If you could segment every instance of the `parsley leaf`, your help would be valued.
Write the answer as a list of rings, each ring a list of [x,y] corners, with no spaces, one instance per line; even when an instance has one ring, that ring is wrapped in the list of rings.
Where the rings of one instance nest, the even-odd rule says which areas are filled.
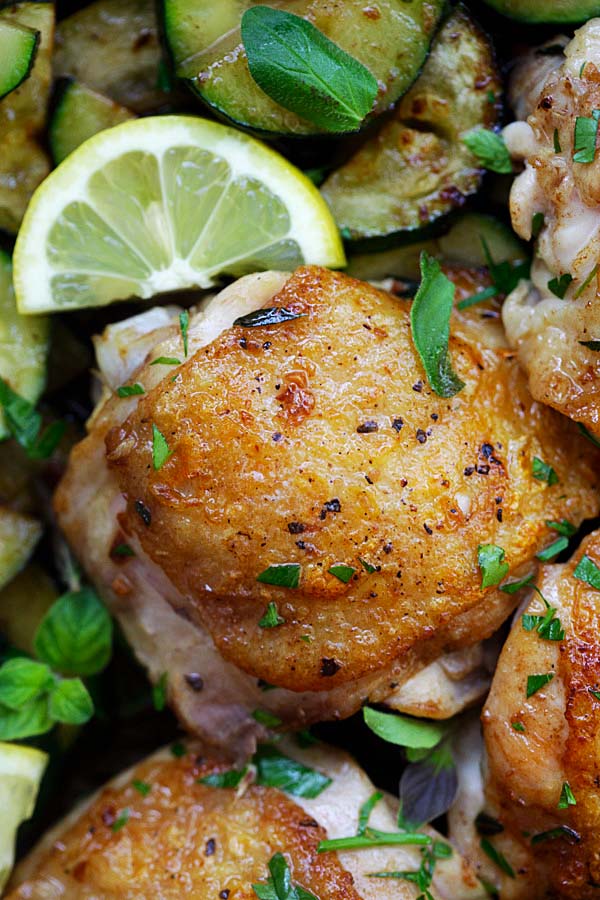
[[[543,687],[550,682],[551,682],[554,677],[554,673],[549,673],[545,674],[539,674],[529,675],[527,679],[526,697],[529,698],[539,691]]]
[[[262,628],[271,628],[276,627],[285,623],[285,619],[279,615],[277,605],[273,600],[268,605],[263,617],[259,621],[258,625]]]
[[[538,634],[544,639],[551,641],[562,641],[566,635],[559,619],[555,617],[556,609],[549,606],[545,601],[547,610],[544,616],[540,615],[524,614],[522,617],[522,625],[524,630],[529,631],[537,630]]]
[[[357,835],[364,835],[372,812],[375,807],[383,797],[383,793],[376,791],[362,804],[359,810],[358,820]]]
[[[573,574],[576,579],[583,581],[595,589],[600,591],[600,569],[595,562],[586,555],[584,555],[579,562]]]
[[[332,783],[332,779],[316,770],[312,769],[293,759],[284,755],[275,746],[267,744],[259,747],[252,760],[257,769],[256,783],[260,785],[277,788],[290,795],[311,799],[316,798]]]
[[[241,33],[251,75],[264,92],[279,104],[329,132],[345,132],[358,129],[372,108],[378,92],[377,80],[368,69],[330,40],[308,20],[290,13],[264,6],[255,6],[246,10],[242,18]]]
[[[548,281],[547,284],[548,289],[556,296],[561,299],[564,299],[567,291],[573,279],[572,275],[569,273],[565,273]]]
[[[476,157],[483,167],[491,171],[502,174],[509,174],[513,171],[510,155],[502,136],[496,132],[482,128],[475,128],[462,137],[463,142]]]
[[[575,299],[578,299],[583,293],[597,274],[598,273],[599,265],[597,264],[592,270],[581,285],[576,289],[574,296]]]
[[[139,780],[133,780],[132,783],[133,788],[143,797],[145,797],[149,795],[153,787],[149,783]]]
[[[211,774],[198,779],[198,783],[213,787],[226,789],[237,788],[247,772],[247,767],[241,770],[232,769],[224,772]]]
[[[128,823],[130,816],[130,812],[128,808],[125,808],[120,814],[111,826],[111,830],[113,833],[117,833]]]
[[[167,442],[164,436],[154,423],[152,426],[152,452],[153,466],[155,471],[159,471],[172,455]]]
[[[543,213],[537,212],[532,216],[531,231],[532,239],[536,239],[539,235],[544,224],[545,217]]]
[[[142,385],[138,383],[131,385],[124,385],[120,386],[117,390],[117,394],[120,398],[124,398],[137,395],[143,395],[145,391]]]
[[[149,365],[167,365],[171,366],[176,365],[181,365],[181,360],[173,357],[167,357],[161,356],[152,361]]]
[[[577,802],[575,797],[569,784],[569,782],[565,781],[562,786],[560,797],[557,806],[558,809],[566,809],[570,806],[574,806]]]
[[[165,709],[167,698],[167,692],[168,674],[167,672],[163,672],[157,682],[152,686],[152,696],[154,708],[159,712]]]
[[[289,588],[298,588],[300,579],[301,567],[299,563],[284,563],[271,565],[257,576],[258,582],[270,585]]]
[[[529,575],[517,581],[507,583],[500,586],[499,590],[505,593],[511,595],[522,589],[522,588],[532,586],[535,577],[534,575]]]
[[[559,481],[558,477],[552,466],[535,456],[532,461],[532,475],[537,480],[546,482],[550,486],[557,484]]]
[[[600,110],[594,110],[591,117],[576,117],[574,136],[574,150],[573,161],[582,164],[589,164],[594,161],[596,150],[596,143],[600,117]]]
[[[508,564],[504,562],[505,552],[502,548],[493,544],[487,544],[478,546],[478,564],[482,574],[481,588],[484,589],[488,587],[498,585],[507,574],[510,568]]]
[[[560,141],[558,128],[554,128],[553,140],[554,152],[559,155],[562,151]]]
[[[252,716],[256,722],[263,725],[268,728],[276,728],[282,725],[282,720],[272,713],[266,710],[257,709],[252,712]]]
[[[270,877],[266,883],[257,883],[252,885],[255,894],[261,900],[318,900],[315,896],[305,889],[292,883],[291,874],[288,864],[283,854],[278,852],[271,859],[268,865]]]
[[[450,398],[464,388],[464,384],[453,370],[449,354],[450,318],[453,306],[455,287],[449,279],[442,273],[439,261],[423,251],[420,258],[421,282],[411,307],[411,326],[413,342],[421,360],[431,387],[440,396]]]
[[[54,669],[65,674],[79,676],[87,676],[99,673],[107,664],[110,658],[112,641],[112,621],[106,609],[91,588],[84,588],[79,591],[67,593],[58,599],[50,608],[39,625],[34,641],[35,650],[39,658],[50,665]]]
[[[351,566],[340,563],[332,566],[328,569],[328,573],[334,575],[339,580],[345,584],[349,583],[356,570]]]
[[[503,854],[486,838],[482,838],[480,844],[481,848],[492,861],[507,875],[512,878],[516,877],[514,870]]]
[[[562,521],[558,522],[547,520],[545,521],[546,526],[553,529],[565,537],[571,537],[577,533],[578,528],[564,518]]]

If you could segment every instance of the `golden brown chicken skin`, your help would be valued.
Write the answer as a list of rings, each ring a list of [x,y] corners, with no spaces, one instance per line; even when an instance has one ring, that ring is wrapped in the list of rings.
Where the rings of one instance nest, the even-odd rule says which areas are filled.
[[[416,900],[420,892],[412,882],[374,879],[370,873],[381,871],[418,871],[424,849],[443,837],[426,827],[419,836],[421,844],[379,846],[355,850],[318,852],[322,840],[356,835],[360,807],[376,790],[366,775],[347,754],[321,744],[301,751],[294,742],[285,742],[272,751],[303,767],[312,780],[311,796],[292,796],[274,787],[256,783],[252,767],[237,786],[225,787],[200,781],[230,772],[230,767],[205,757],[198,744],[189,743],[183,755],[176,757],[167,748],[119,776],[52,830],[19,866],[9,887],[8,900],[93,900],[152,900],[188,897],[200,900],[257,900],[252,885],[269,882],[269,864],[275,854],[284,854],[292,882],[319,900]],[[435,866],[432,889],[435,900],[484,900],[485,892],[465,860],[454,852]],[[382,798],[371,812],[369,824],[380,831],[397,834],[396,810]],[[315,790],[315,775],[322,777]]]
[[[499,821],[502,831],[489,839],[513,869],[513,878],[482,856],[477,843],[469,849],[463,842],[462,849],[499,888],[502,900],[586,900],[597,897],[600,890],[600,804],[598,786],[600,779],[600,591],[573,574],[584,556],[600,566],[600,532],[594,532],[567,564],[545,566],[536,583],[565,633],[561,640],[547,640],[535,629],[527,631],[519,615],[503,649],[482,719],[486,750],[485,811]],[[524,613],[543,617],[548,609],[538,594],[533,594]],[[550,676],[550,680],[527,698],[529,677],[533,675]]]
[[[503,547],[512,572],[529,562],[551,536],[545,520],[567,517],[577,522],[596,511],[597,454],[564,419],[532,400],[518,365],[506,348],[500,328],[488,312],[455,314],[449,352],[466,389],[447,401],[431,390],[410,336],[409,303],[338,273],[311,267],[298,270],[268,305],[285,308],[299,318],[272,327],[230,328],[145,395],[123,424],[109,431],[106,441],[108,461],[128,502],[120,522],[179,591],[178,608],[209,631],[221,654],[240,668],[268,682],[297,691],[327,690],[381,669],[484,600],[477,560],[477,545],[490,542]],[[295,589],[268,586],[257,579],[270,566],[300,566],[299,586]],[[534,456],[552,465],[559,483],[551,486],[532,477]],[[153,433],[164,435],[171,456],[158,470],[153,463]],[[284,622],[271,629],[258,625],[272,600]],[[334,575],[338,565],[355,570],[347,584]]]

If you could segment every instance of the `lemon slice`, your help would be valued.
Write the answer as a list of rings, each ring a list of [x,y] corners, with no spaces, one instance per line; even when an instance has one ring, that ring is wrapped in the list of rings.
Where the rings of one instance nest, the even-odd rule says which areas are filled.
[[[0,894],[13,867],[16,833],[20,824],[32,815],[41,779],[47,764],[47,754],[33,748],[0,742]]]
[[[312,183],[281,156],[254,139],[225,126],[194,117],[166,116],[129,121],[92,137],[71,154],[37,189],[21,227],[14,254],[14,278],[18,307],[23,314],[103,305],[132,296],[148,298],[158,293],[192,287],[210,288],[221,273],[236,277],[262,269],[292,269],[305,262],[339,268],[346,263],[339,232],[323,199]]]

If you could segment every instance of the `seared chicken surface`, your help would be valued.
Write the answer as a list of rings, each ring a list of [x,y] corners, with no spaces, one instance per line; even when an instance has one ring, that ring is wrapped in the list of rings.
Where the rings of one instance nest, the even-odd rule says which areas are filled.
[[[417,871],[422,859],[418,846],[374,847],[357,851],[317,852],[321,840],[356,835],[360,806],[373,794],[374,786],[348,755],[321,745],[301,751],[292,742],[278,746],[282,753],[332,780],[314,799],[287,795],[278,789],[253,783],[251,776],[234,789],[203,784],[200,780],[229,771],[227,766],[204,757],[199,746],[192,745],[177,759],[168,749],[153,756],[117,778],[50,832],[16,870],[7,900],[81,900],[151,900],[187,897],[228,900],[256,900],[252,885],[269,881],[268,863],[275,853],[284,853],[293,883],[323,900],[412,900],[420,893],[410,881],[371,878],[368,873],[384,871]],[[485,892],[466,862],[455,853],[435,866],[432,893],[435,900],[485,900]],[[379,801],[369,819],[370,826],[384,832],[397,832],[394,816],[386,801]],[[444,840],[429,828],[424,831],[434,840]]]
[[[68,539],[154,677],[169,671],[169,696],[188,727],[233,751],[248,752],[260,728],[250,713],[261,706],[290,724],[351,714],[368,698],[382,701],[415,672],[444,652],[470,646],[491,634],[508,615],[516,599],[493,589],[482,590],[476,550],[483,543],[504,547],[511,574],[530,570],[536,553],[553,539],[546,521],[567,518],[576,524],[598,512],[598,454],[570,423],[531,398],[519,366],[507,348],[495,306],[453,314],[450,353],[466,388],[449,401],[432,393],[411,339],[408,303],[351,278],[319,268],[303,268],[291,277],[274,273],[240,280],[190,322],[190,357],[179,366],[151,365],[156,358],[182,356],[181,336],[175,324],[144,337],[144,363],[126,376],[146,389],[141,398],[111,398],[94,416],[89,437],[75,450],[56,499],[58,517]],[[255,306],[283,307],[296,318],[270,327],[230,327],[233,309],[251,309]],[[270,566],[292,565],[300,572],[298,588],[275,587],[257,580]],[[535,456],[555,468],[559,483],[550,485],[532,476]],[[153,460],[153,432],[164,435],[170,456],[158,469]],[[477,291],[479,276],[456,270],[459,297]],[[259,624],[271,601],[283,622],[268,629]],[[329,571],[340,564],[355,570],[347,584]],[[127,541],[136,556],[117,556],[114,549]],[[222,310],[217,329],[210,325],[210,309]],[[280,689],[262,692],[259,679]]]
[[[514,157],[525,162],[525,168],[512,185],[510,205],[513,227],[525,240],[531,239],[534,218],[544,215],[531,271],[531,282],[522,282],[504,304],[503,317],[510,343],[517,348],[534,396],[581,423],[596,435],[600,435],[600,355],[586,343],[600,340],[599,270],[600,256],[600,157],[592,146],[592,157],[581,162],[581,148],[575,145],[576,120],[590,117],[600,106],[600,19],[592,19],[576,33],[558,67],[557,55],[530,57],[515,70],[512,96],[518,98],[517,111],[528,116],[527,122],[513,123],[505,129],[506,142]]]
[[[600,773],[600,659],[598,644],[600,605],[598,590],[585,581],[579,566],[583,557],[600,565],[600,532],[593,532],[567,564],[543,567],[536,584],[564,631],[563,639],[549,640],[536,629],[527,631],[519,614],[502,652],[482,718],[486,752],[484,794],[480,794],[481,806],[469,809],[469,789],[458,798],[451,832],[461,848],[482,873],[499,887],[502,900],[544,900],[548,898],[580,900],[597,897],[600,880],[599,856],[600,808],[598,796]],[[509,876],[482,854],[471,822],[482,807],[499,824],[487,838],[506,859],[515,876]],[[548,611],[543,599],[534,592],[523,614],[543,617]],[[533,675],[551,678],[527,698]],[[474,775],[475,798],[479,789]]]

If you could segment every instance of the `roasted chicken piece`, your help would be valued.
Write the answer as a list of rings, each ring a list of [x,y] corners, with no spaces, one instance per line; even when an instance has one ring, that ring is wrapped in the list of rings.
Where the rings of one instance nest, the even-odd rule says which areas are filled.
[[[99,358],[112,392],[121,382],[143,385],[144,394],[123,398],[111,394],[92,419],[89,436],[75,450],[55,500],[58,518],[73,548],[155,679],[169,672],[169,697],[188,728],[236,753],[249,753],[266,720],[294,725],[352,714],[367,698],[381,702],[438,655],[468,647],[492,634],[512,610],[516,598],[481,585],[477,546],[490,542],[503,548],[512,574],[531,570],[536,552],[552,540],[547,520],[567,518],[577,524],[598,512],[598,453],[567,420],[532,400],[518,365],[507,348],[495,305],[454,313],[450,351],[465,388],[452,399],[442,399],[430,389],[410,335],[409,303],[341,274],[309,266],[291,275],[270,273],[240,279],[190,320],[188,358],[179,365],[155,362],[183,356],[182,335],[167,311],[143,314],[136,326],[159,328],[132,341],[134,322],[119,326],[131,350],[99,345]],[[259,307],[287,311],[280,324],[229,327],[234,318]],[[459,298],[482,287],[482,277],[455,270]],[[551,485],[533,476],[534,457],[553,467],[559,482]],[[298,587],[270,585],[283,571]]]
[[[486,752],[485,781],[478,783],[476,738],[467,737],[462,770],[462,790],[451,818],[457,843],[486,879],[498,885],[502,900],[588,899],[597,897],[600,881],[600,808],[597,789],[600,781],[600,654],[598,638],[600,619],[600,532],[594,532],[567,564],[544,566],[537,580],[538,592],[532,593],[504,646],[482,718]],[[490,843],[509,865],[499,867],[483,854],[472,821],[482,809],[488,818],[480,822]],[[539,624],[553,611],[554,633]]]
[[[525,162],[525,167],[512,186],[510,204],[513,227],[527,241],[539,230],[530,283],[523,281],[504,303],[503,317],[509,339],[529,377],[532,395],[581,423],[594,434],[600,437],[600,303],[598,298],[600,253],[600,155],[596,151],[596,111],[600,106],[600,19],[590,19],[565,48],[560,67],[554,54],[537,57],[537,66],[545,76],[533,101],[535,59],[532,55],[516,69],[512,94],[520,98],[517,109],[530,112],[526,122],[513,123],[505,129],[506,142],[514,157]]]
[[[199,746],[190,743],[183,755],[176,757],[168,750],[158,753],[117,778],[52,830],[19,866],[9,888],[7,900],[118,900],[149,900],[190,897],[211,900],[251,900],[268,895],[269,863],[276,854],[283,854],[292,884],[323,900],[414,900],[421,891],[411,881],[369,877],[371,873],[390,871],[416,872],[435,841],[449,844],[431,829],[422,830],[426,846],[381,846],[341,852],[317,850],[322,840],[356,835],[360,807],[372,796],[375,788],[353,760],[344,753],[319,745],[301,751],[293,742],[267,747],[264,758],[279,762],[279,777],[287,775],[290,794],[268,784],[276,779],[267,767],[251,767],[238,785],[227,787],[204,783],[228,771],[228,766],[204,757]],[[431,896],[438,900],[484,900],[486,893],[467,863],[454,853],[434,864]],[[398,833],[395,818],[386,800],[380,799],[369,816],[369,826],[382,832]],[[252,888],[264,884],[264,894]]]

